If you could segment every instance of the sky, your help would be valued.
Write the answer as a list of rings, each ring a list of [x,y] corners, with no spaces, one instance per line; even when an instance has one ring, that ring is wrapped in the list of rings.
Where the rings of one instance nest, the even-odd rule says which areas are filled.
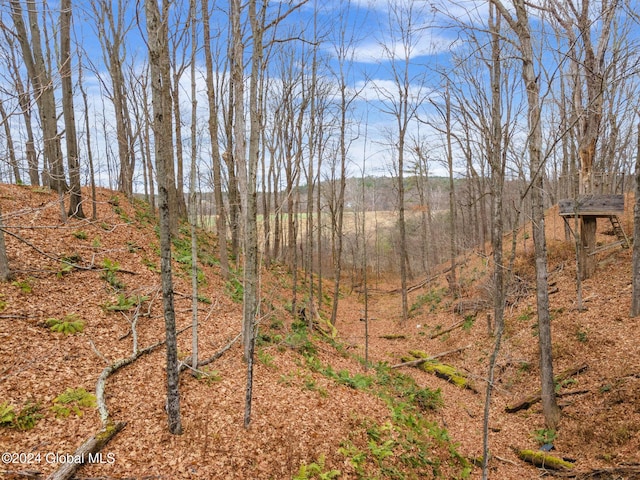
[[[433,0],[429,1],[389,0],[308,0],[304,5],[280,23],[275,32],[276,45],[288,49],[289,55],[295,55],[293,68],[302,69],[300,53],[304,48],[308,53],[314,40],[314,22],[320,40],[318,53],[325,67],[319,72],[324,82],[339,87],[340,51],[350,104],[349,169],[350,175],[392,175],[397,156],[397,119],[393,112],[397,110],[398,76],[406,75],[410,105],[415,106],[415,115],[407,124],[407,139],[428,145],[431,175],[446,175],[442,135],[432,126],[442,127],[442,119],[435,106],[441,104],[445,90],[443,72],[447,73],[464,97],[467,88],[453,68],[454,59],[487,50],[481,40],[477,47],[467,39],[470,32],[480,36],[488,18],[488,2],[477,0]],[[113,140],[114,122],[109,97],[109,80],[104,64],[98,25],[92,0],[74,0],[74,29],[77,43],[83,48],[83,79],[88,89],[96,159],[102,160],[99,175],[102,183],[108,183],[109,173],[106,160],[116,154]],[[108,0],[114,6],[121,4],[127,28],[125,56],[126,68],[136,73],[143,70],[147,55],[143,0]],[[225,44],[228,21],[226,1],[216,1],[211,18],[214,47]],[[199,53],[196,73],[199,133],[204,137],[207,119],[203,59]],[[181,80],[181,95],[184,108],[183,133],[188,138],[191,74],[187,68]],[[16,98],[6,74],[0,68],[0,97],[9,106]],[[273,99],[281,85],[279,59],[274,58],[268,65]],[[186,15],[178,16],[172,9],[172,34],[184,30]],[[268,16],[272,18],[290,6],[287,2],[271,2]],[[200,173],[207,175],[208,156],[205,145],[199,151]],[[462,153],[457,149],[455,153],[455,175],[465,175]],[[10,26],[8,2],[1,2],[0,11],[3,21]],[[481,85],[487,70],[479,63],[477,72],[471,73]],[[58,0],[48,0],[52,18],[56,17]],[[11,119],[16,132],[23,133],[19,116]],[[534,31],[542,32],[542,23],[533,15],[532,24]],[[76,118],[81,118],[82,107],[78,97]],[[516,87],[512,99],[517,100],[520,93]],[[637,36],[637,22],[631,32]],[[105,124],[110,137],[104,137]],[[252,47],[247,41],[247,56]],[[541,43],[543,35],[533,39]],[[138,185],[142,178],[140,173],[136,178]],[[77,62],[73,74],[79,73]]]

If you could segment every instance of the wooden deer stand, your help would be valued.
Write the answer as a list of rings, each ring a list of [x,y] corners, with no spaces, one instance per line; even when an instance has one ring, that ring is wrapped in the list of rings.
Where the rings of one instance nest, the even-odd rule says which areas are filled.
[[[570,218],[580,219],[581,231],[581,250],[583,270],[582,275],[583,280],[590,277],[595,272],[596,260],[595,255],[602,251],[619,246],[623,248],[629,248],[630,242],[620,222],[620,216],[624,214],[624,195],[618,194],[595,194],[582,196],[577,199],[567,199],[559,201],[559,213],[568,226]],[[607,218],[611,222],[617,241],[596,247],[595,238],[597,222],[597,218]]]

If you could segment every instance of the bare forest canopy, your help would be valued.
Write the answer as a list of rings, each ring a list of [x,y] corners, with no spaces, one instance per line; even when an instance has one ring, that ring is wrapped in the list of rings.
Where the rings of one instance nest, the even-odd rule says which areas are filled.
[[[144,2],[12,0],[0,5],[0,63],[0,181],[46,186],[69,196],[62,216],[89,216],[80,187],[97,185],[145,197],[155,210],[164,180],[173,216],[186,218],[190,192],[213,192],[199,197],[193,213],[222,236],[235,258],[242,249],[246,215],[261,224],[257,240],[266,260],[284,261],[296,269],[305,261],[310,269],[327,260],[325,271],[337,276],[336,261],[356,264],[356,246],[362,233],[376,229],[370,246],[379,269],[418,276],[462,249],[484,248],[496,221],[491,213],[499,190],[503,228],[509,230],[532,216],[532,192],[540,190],[545,208],[584,191],[628,192],[637,142],[635,124],[640,96],[638,10],[635,1],[581,2],[581,10],[565,0],[554,0],[543,6],[524,5],[519,19],[499,0],[479,4],[467,10],[446,1],[432,5],[396,0],[366,6],[358,2],[294,2],[150,0]],[[525,25],[537,40],[530,53],[538,96],[533,100],[519,50],[523,47],[516,24]],[[533,135],[532,126],[539,126],[539,146]],[[166,166],[161,173],[159,154],[166,156]],[[384,268],[378,258],[389,255]]]

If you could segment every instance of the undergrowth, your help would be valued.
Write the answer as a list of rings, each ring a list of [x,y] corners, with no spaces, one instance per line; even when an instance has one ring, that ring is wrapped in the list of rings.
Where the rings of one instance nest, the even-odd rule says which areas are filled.
[[[32,429],[43,416],[40,412],[41,408],[40,404],[31,401],[26,403],[24,407],[18,411],[16,411],[15,407],[6,402],[0,403],[0,426],[3,427],[11,428],[23,431]]]
[[[354,373],[345,369],[335,370],[332,365],[323,363],[316,355],[316,347],[310,348],[307,344],[313,345],[312,334],[303,327],[302,322],[294,322],[295,330],[289,334],[287,346],[301,353],[301,365],[335,383],[379,397],[386,403],[390,413],[390,419],[382,425],[364,416],[357,416],[354,420],[357,426],[340,444],[339,452],[355,474],[355,478],[391,478],[395,479],[440,477],[453,471],[458,472],[454,478],[469,478],[472,466],[457,450],[458,446],[452,442],[447,431],[429,418],[430,414],[443,406],[444,402],[440,389],[433,390],[419,386],[412,377],[392,369],[385,363],[377,363],[365,373]],[[313,468],[313,464],[302,465],[298,478],[333,478],[318,476],[331,471],[316,463],[320,470]],[[313,390],[317,388],[317,382],[307,375],[303,380],[303,388]],[[282,383],[291,384],[294,376],[283,376]],[[337,342],[322,338],[332,345]]]
[[[56,415],[58,417],[67,417],[72,413],[79,417],[82,417],[85,408],[92,408],[96,407],[96,397],[82,388],[75,388],[77,389],[68,388],[54,399],[51,409]]]
[[[66,335],[78,333],[82,333],[84,327],[84,323],[77,314],[69,314],[61,319],[55,318],[51,318],[47,319],[46,323],[49,328],[53,332],[62,333]]]

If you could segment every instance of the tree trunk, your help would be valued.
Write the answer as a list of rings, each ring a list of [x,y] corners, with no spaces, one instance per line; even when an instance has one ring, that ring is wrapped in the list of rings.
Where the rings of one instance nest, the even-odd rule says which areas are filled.
[[[489,66],[491,83],[491,136],[488,143],[490,150],[488,155],[492,181],[492,244],[494,264],[493,278],[494,282],[494,333],[495,337],[494,348],[489,360],[489,369],[486,390],[483,423],[483,479],[488,479],[489,445],[489,429],[490,411],[496,362],[500,351],[504,327],[505,290],[503,250],[503,201],[505,164],[502,152],[502,71],[501,67],[500,42],[501,29],[500,14],[496,12],[493,5],[489,5],[490,11],[489,23],[492,36],[491,40],[492,56]]]
[[[89,112],[88,99],[82,78],[82,59],[79,59],[78,85],[82,96],[84,109],[84,118],[87,154],[89,166],[90,181],[92,204],[92,213],[91,220],[95,221],[97,218],[97,204],[96,191],[95,172],[93,158],[93,153],[91,141],[91,131],[89,119]]]
[[[19,42],[21,46],[23,59],[30,79],[34,87],[36,100],[40,116],[44,141],[44,150],[45,168],[49,169],[49,185],[61,195],[68,190],[62,163],[62,155],[57,127],[56,102],[54,92],[54,86],[51,76],[51,72],[47,70],[42,50],[41,37],[38,21],[38,13],[35,0],[27,0],[27,6],[31,38],[27,33],[20,0],[11,0],[11,13]]]
[[[632,293],[631,316],[636,318],[640,313],[640,122],[637,127],[638,131],[635,173],[635,194],[634,217],[634,235],[633,254],[632,283],[633,289]]]
[[[105,426],[96,434],[83,443],[74,453],[69,455],[75,459],[79,458],[83,460],[79,463],[74,461],[62,463],[51,475],[47,477],[47,480],[68,480],[74,477],[79,467],[92,456],[96,458],[103,459],[98,454],[109,441],[125,427],[125,423],[121,422],[116,424],[109,424]]]
[[[227,247],[227,221],[222,189],[221,162],[221,156],[218,144],[218,132],[219,128],[218,119],[219,112],[213,78],[213,59],[211,49],[210,17],[208,0],[202,0],[202,14],[207,93],[209,111],[208,124],[212,155],[213,184],[214,192],[216,228],[216,233],[218,237],[218,254],[220,261],[221,273],[224,279],[228,279],[229,271],[229,265]]]
[[[161,270],[166,339],[167,410],[169,431],[173,434],[182,434],[182,428],[180,415],[179,374],[177,352],[177,339],[173,295],[171,256],[171,217],[169,189],[173,179],[168,176],[168,163],[172,163],[171,112],[171,105],[168,95],[170,85],[162,71],[162,64],[168,62],[167,37],[166,23],[168,6],[167,0],[163,1],[163,15],[161,16],[156,0],[145,0],[145,9],[147,25],[149,55],[151,72],[152,99],[154,119],[153,126],[155,141],[155,150],[158,178],[160,224]]]
[[[0,100],[0,121],[3,125],[5,130],[5,136],[7,152],[9,157],[9,163],[13,171],[14,176],[14,180],[16,184],[22,184],[22,181],[20,172],[14,149],[13,138],[11,132],[9,120],[1,98]]]
[[[192,269],[191,273],[192,289],[192,354],[191,361],[194,372],[198,365],[199,356],[198,347],[198,259],[197,236],[196,225],[197,227],[197,211],[196,207],[197,195],[196,181],[197,131],[197,98],[196,81],[197,25],[196,20],[197,16],[196,7],[196,0],[190,0],[191,46],[191,98],[192,102],[191,117],[191,149],[190,178],[189,206],[191,233],[191,257]]]
[[[4,236],[4,227],[2,219],[2,212],[0,209],[0,282],[5,282],[11,280],[11,273],[9,267]]]
[[[4,37],[9,47],[11,69],[19,105],[23,116],[25,129],[27,138],[25,142],[25,154],[27,161],[29,178],[31,186],[39,186],[40,182],[39,176],[38,159],[36,154],[32,123],[32,108],[30,94],[25,89],[17,62],[15,50],[15,40],[13,36],[9,35],[9,31],[3,30]]]
[[[68,217],[85,218],[82,205],[82,198],[80,180],[80,165],[78,155],[78,149],[76,129],[71,62],[70,34],[71,26],[71,15],[72,9],[71,0],[61,0],[60,7],[60,71],[62,91],[62,102],[67,152],[67,159],[70,182],[70,202],[68,212]]]
[[[492,0],[519,39],[519,49],[522,56],[522,77],[527,94],[529,127],[528,144],[531,178],[532,220],[535,251],[536,279],[539,339],[540,363],[543,411],[547,428],[556,430],[560,419],[560,411],[557,404],[553,379],[551,328],[547,276],[547,263],[543,195],[543,180],[544,168],[542,156],[542,133],[541,122],[540,89],[534,67],[534,56],[527,10],[524,0],[513,0],[516,16],[515,20],[500,0]]]
[[[456,205],[455,192],[455,187],[453,165],[453,154],[451,140],[451,105],[449,91],[449,86],[447,83],[446,92],[446,114],[445,118],[446,124],[447,150],[447,161],[449,176],[449,206],[450,228],[450,240],[449,244],[450,266],[451,271],[448,278],[451,292],[454,296],[458,296],[457,267],[457,247],[456,249],[457,235],[456,231],[457,225]]]

